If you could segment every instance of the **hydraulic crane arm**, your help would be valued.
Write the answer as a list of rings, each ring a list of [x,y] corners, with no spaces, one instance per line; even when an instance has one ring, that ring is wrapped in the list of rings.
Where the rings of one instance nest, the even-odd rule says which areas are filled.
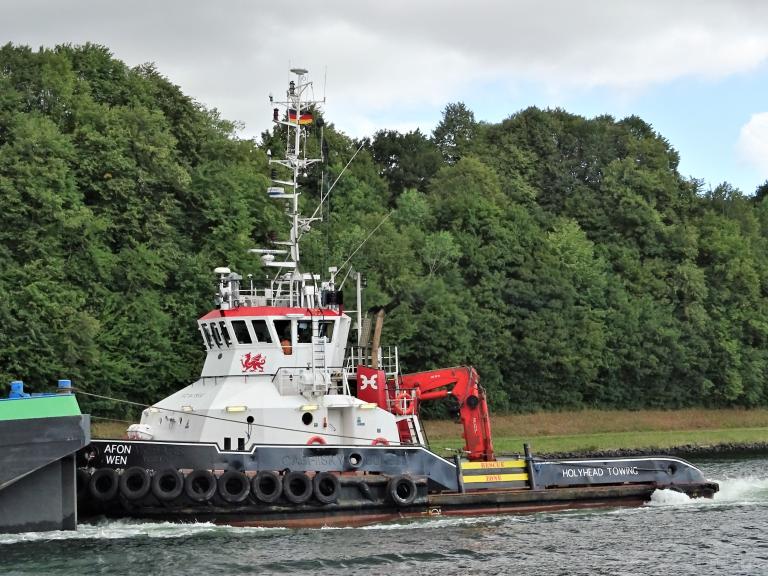
[[[484,390],[479,384],[479,376],[473,367],[462,366],[422,372],[400,376],[397,381],[399,390],[408,393],[413,404],[412,412],[418,413],[419,404],[423,401],[452,397],[458,401],[460,418],[464,431],[465,448],[470,460],[494,460],[489,413]]]

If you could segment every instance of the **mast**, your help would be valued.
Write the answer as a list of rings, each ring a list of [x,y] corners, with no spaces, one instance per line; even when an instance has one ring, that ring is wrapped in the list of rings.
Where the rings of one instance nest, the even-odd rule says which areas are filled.
[[[269,187],[268,193],[272,198],[290,200],[290,209],[289,216],[291,223],[289,241],[275,242],[289,247],[290,258],[289,262],[264,262],[268,265],[280,265],[298,270],[300,259],[299,241],[302,233],[308,231],[312,223],[322,217],[305,217],[300,214],[298,202],[300,194],[298,180],[300,175],[304,175],[309,166],[322,160],[318,158],[307,158],[304,144],[306,137],[306,126],[312,123],[311,107],[324,103],[324,100],[312,100],[304,96],[312,88],[312,82],[307,79],[308,71],[302,68],[293,68],[290,72],[296,75],[296,79],[289,82],[285,100],[275,101],[270,95],[270,101],[278,107],[273,108],[273,122],[285,126],[287,131],[286,140],[286,151],[284,159],[272,159],[269,152],[269,164],[283,166],[291,171],[291,180],[278,180],[273,170],[272,183],[278,185]],[[282,186],[289,186],[292,190],[287,194]],[[280,107],[286,111],[281,116]]]

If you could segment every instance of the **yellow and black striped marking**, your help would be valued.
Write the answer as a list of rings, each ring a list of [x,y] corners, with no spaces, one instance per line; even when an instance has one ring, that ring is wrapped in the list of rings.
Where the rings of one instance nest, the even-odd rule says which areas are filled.
[[[529,484],[529,477],[525,461],[521,459],[508,460],[473,462],[461,462],[462,480],[467,490],[503,488],[527,488]]]

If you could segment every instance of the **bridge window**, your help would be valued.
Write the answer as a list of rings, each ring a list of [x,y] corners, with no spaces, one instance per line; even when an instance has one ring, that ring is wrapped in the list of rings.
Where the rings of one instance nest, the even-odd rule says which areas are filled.
[[[292,354],[292,345],[291,324],[291,320],[275,320],[274,323],[278,338],[282,347],[284,354],[288,355]]]
[[[213,348],[213,341],[209,330],[208,329],[207,325],[203,323],[201,326],[204,337],[208,348]]]
[[[328,342],[332,341],[335,322],[331,321],[322,320],[318,322],[318,337],[326,337]]]
[[[222,347],[222,341],[221,336],[215,322],[211,322],[210,325],[211,331],[215,342],[218,347]]]
[[[271,343],[272,341],[269,330],[267,324],[265,320],[253,320],[252,323],[255,335],[258,342]]]
[[[246,322],[243,320],[232,320],[232,326],[235,336],[237,340],[240,344],[251,344],[252,340]]]
[[[298,320],[297,323],[297,343],[311,343],[312,339],[311,320]]]
[[[226,322],[222,321],[220,323],[222,333],[225,341],[228,347],[232,345],[232,341],[229,332],[227,328]]]

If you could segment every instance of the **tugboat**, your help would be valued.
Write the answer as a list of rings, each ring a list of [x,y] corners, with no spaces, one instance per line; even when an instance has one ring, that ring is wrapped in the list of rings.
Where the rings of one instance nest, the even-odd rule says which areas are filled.
[[[233,525],[290,526],[354,525],[404,517],[446,514],[477,514],[643,504],[655,489],[671,488],[695,497],[714,495],[719,485],[706,480],[700,470],[682,459],[669,457],[569,460],[545,460],[534,457],[526,445],[521,455],[495,458],[487,400],[475,368],[457,367],[402,375],[396,348],[380,348],[380,322],[376,324],[371,346],[359,339],[361,311],[359,277],[357,289],[357,346],[347,347],[353,320],[346,312],[336,267],[329,268],[327,277],[301,271],[300,242],[322,211],[307,217],[299,213],[300,176],[320,160],[305,157],[306,127],[322,102],[306,99],[312,85],[305,69],[295,69],[283,101],[273,101],[273,122],[286,132],[286,153],[283,159],[270,159],[273,181],[266,194],[286,205],[291,225],[288,238],[268,248],[253,249],[267,269],[275,272],[262,287],[226,267],[216,268],[217,284],[216,307],[197,321],[206,356],[200,379],[143,410],[140,422],[127,428],[127,439],[94,440],[77,454],[78,506],[81,519],[99,515],[186,521],[209,521]],[[462,454],[446,459],[430,451],[419,416],[421,403],[449,397],[457,401],[466,445]]]

